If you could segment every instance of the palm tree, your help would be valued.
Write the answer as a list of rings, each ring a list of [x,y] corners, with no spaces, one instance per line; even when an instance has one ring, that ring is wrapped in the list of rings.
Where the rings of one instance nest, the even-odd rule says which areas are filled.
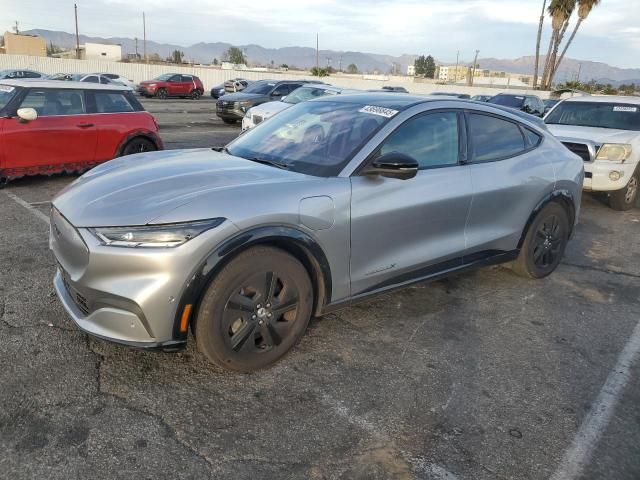
[[[549,88],[550,84],[550,76],[555,64],[555,59],[558,49],[568,25],[569,19],[576,5],[576,0],[551,0],[548,11],[552,18],[552,36],[550,41],[541,84],[543,88]]]
[[[599,4],[601,0],[577,0],[579,5],[578,12],[578,19],[573,31],[562,52],[559,59],[555,65],[553,70],[551,73],[551,80],[553,77],[557,71],[562,61],[578,30],[582,23],[588,16],[593,8]]]
[[[543,0],[543,4],[541,13],[537,35],[535,63],[533,85],[534,89],[537,85],[539,65],[540,53],[540,49],[541,37],[544,20],[547,0]]]

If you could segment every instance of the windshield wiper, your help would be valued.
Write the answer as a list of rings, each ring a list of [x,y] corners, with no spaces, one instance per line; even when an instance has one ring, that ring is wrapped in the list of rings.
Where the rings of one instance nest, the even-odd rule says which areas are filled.
[[[249,160],[258,163],[275,167],[286,170],[290,169],[290,165],[289,165],[285,163],[272,160],[270,160],[258,157],[241,157],[247,160]]]

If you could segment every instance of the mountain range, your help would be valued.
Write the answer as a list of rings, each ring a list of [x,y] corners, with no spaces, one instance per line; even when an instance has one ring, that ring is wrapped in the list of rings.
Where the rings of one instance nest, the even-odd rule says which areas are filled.
[[[386,73],[392,71],[406,73],[408,65],[412,65],[417,55],[408,54],[397,56],[349,51],[319,50],[320,66],[330,65],[336,69],[345,68],[350,64],[355,64],[360,71]],[[593,79],[602,83],[610,83],[616,86],[622,83],[640,83],[640,68],[620,68],[597,62],[565,58],[555,80],[559,81],[576,78],[579,71],[581,80],[585,81]],[[316,50],[308,47],[295,47],[267,48],[253,44],[237,46],[244,51],[249,63],[263,65],[277,65],[284,64],[301,68],[309,68],[316,65]],[[147,41],[147,55],[156,53],[163,58],[169,57],[175,49],[184,52],[186,60],[198,63],[211,63],[214,58],[220,60],[231,44],[223,42],[206,43],[202,42],[187,46]],[[479,58],[478,63],[482,69],[528,74],[533,74],[535,56],[524,56],[516,59]],[[23,33],[36,35],[61,48],[70,49],[75,47],[75,35],[66,32],[35,29]],[[121,37],[102,38],[80,35],[80,43],[101,43],[120,44],[124,55],[136,53],[136,39]],[[142,54],[143,49],[142,40],[137,40],[137,52]]]

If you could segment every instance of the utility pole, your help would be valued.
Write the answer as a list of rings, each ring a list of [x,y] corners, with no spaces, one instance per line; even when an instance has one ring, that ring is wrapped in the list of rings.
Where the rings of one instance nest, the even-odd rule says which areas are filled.
[[[339,71],[342,72],[342,61],[343,55],[340,55],[339,64]]]
[[[143,10],[142,14],[143,18],[143,49],[144,59],[147,64],[148,64],[146,37],[146,22],[145,13]]]
[[[576,82],[579,83],[581,71],[582,65],[582,63],[579,63],[579,66],[576,79]]]
[[[138,37],[135,37],[135,59],[138,60]]]
[[[456,59],[455,78],[454,83],[457,83],[458,77],[459,59],[459,55],[460,51],[458,49]]]
[[[473,86],[476,68],[478,55],[479,54],[479,50],[476,50],[473,64],[472,68],[471,77],[470,86]]]
[[[317,32],[316,39],[316,72],[318,75],[319,77],[319,35]]]
[[[19,29],[19,24],[17,20],[16,19],[14,28],[16,35],[20,34]]]
[[[75,23],[76,39],[76,58],[79,59],[81,58],[80,53],[79,35],[78,30],[78,23],[77,8],[77,4],[74,4]]]

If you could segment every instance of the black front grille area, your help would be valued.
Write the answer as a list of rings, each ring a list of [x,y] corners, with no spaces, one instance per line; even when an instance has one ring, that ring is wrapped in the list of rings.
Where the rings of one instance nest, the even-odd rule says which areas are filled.
[[[581,157],[585,162],[591,162],[591,157],[588,146],[586,144],[567,142],[563,142],[563,145],[571,151]]]
[[[91,312],[87,299],[73,288],[68,282],[65,275],[61,269],[61,277],[64,285],[69,295],[78,309],[85,315],[87,315]]]
[[[237,102],[219,100],[216,105],[218,111],[229,111],[234,110],[235,104]]]

